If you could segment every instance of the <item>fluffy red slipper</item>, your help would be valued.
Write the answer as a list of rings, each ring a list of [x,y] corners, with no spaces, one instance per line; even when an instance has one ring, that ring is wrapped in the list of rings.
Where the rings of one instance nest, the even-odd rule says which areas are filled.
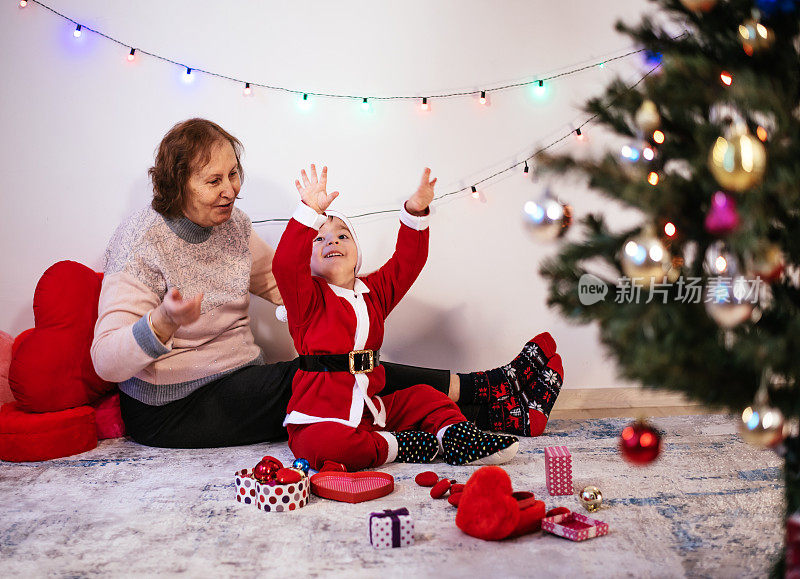
[[[456,521],[457,527],[468,535],[486,540],[499,540],[505,538],[515,530],[520,520],[520,510],[517,501],[512,495],[511,481],[507,473],[499,466],[486,466],[475,471],[467,482],[458,506]]]

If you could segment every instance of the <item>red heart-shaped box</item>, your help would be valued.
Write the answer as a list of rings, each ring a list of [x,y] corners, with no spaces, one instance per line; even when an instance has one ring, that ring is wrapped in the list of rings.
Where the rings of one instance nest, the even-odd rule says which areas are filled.
[[[394,478],[387,473],[371,471],[352,473],[329,471],[324,471],[313,475],[310,479],[312,492],[320,497],[347,503],[357,503],[382,497],[391,493],[394,488]]]

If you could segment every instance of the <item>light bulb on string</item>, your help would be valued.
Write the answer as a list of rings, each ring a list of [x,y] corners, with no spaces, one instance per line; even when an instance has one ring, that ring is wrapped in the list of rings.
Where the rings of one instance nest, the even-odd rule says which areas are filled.
[[[420,106],[421,111],[426,112],[430,110],[430,105],[429,105],[427,97],[422,97],[421,103]]]
[[[472,186],[471,189],[471,197],[476,200],[480,198],[480,194],[477,190],[475,186]]]
[[[655,157],[655,151],[652,147],[646,146],[642,148],[642,153],[641,153],[643,158],[648,161],[652,161]]]
[[[367,97],[364,97],[362,101],[361,108],[365,111],[369,111],[370,109],[370,105]]]
[[[196,75],[192,75],[192,70],[190,67],[186,67],[186,73],[182,75],[182,78],[184,83],[189,84],[193,82],[194,80],[194,76]]]
[[[136,49],[135,48],[131,48],[129,53],[127,56],[127,61],[129,62],[133,62],[135,59],[135,53]]]
[[[523,171],[526,175],[527,174],[529,173],[529,166],[526,159],[526,161],[524,163],[524,167]]]
[[[667,222],[664,226],[664,232],[667,237],[674,237],[677,231],[676,226],[671,222]]]
[[[482,105],[486,105],[487,103],[486,93],[485,91],[481,91],[479,99],[480,104]]]
[[[20,0],[19,5],[20,8],[25,8],[27,5],[27,0]]]
[[[663,144],[665,140],[665,136],[663,132],[660,130],[656,130],[653,134],[653,141],[658,144]]]
[[[621,151],[622,157],[632,162],[639,160],[640,156],[639,150],[635,147],[626,144],[622,146]]]
[[[311,103],[308,93],[303,93],[301,97],[298,101],[298,106],[301,110],[306,111],[311,108]]]
[[[76,39],[77,38],[81,37],[82,33],[82,27],[79,23],[76,27],[75,32],[74,30],[73,35]]]
[[[720,79],[723,84],[727,86],[731,86],[732,82],[732,76],[729,72],[724,71],[720,73]]]
[[[580,127],[579,127],[574,130],[576,137],[577,140],[582,142],[586,140],[586,135],[584,135]]]
[[[657,172],[651,171],[648,175],[647,180],[650,185],[654,186],[658,184],[659,180],[659,177]]]
[[[758,126],[756,130],[756,134],[759,139],[763,142],[767,142],[766,141],[768,137],[767,130],[762,126]]]
[[[543,80],[538,80],[533,86],[532,92],[535,98],[540,99],[546,98],[547,90]]]
[[[249,82],[246,82],[243,91],[243,96],[251,96],[252,94],[252,90]]]

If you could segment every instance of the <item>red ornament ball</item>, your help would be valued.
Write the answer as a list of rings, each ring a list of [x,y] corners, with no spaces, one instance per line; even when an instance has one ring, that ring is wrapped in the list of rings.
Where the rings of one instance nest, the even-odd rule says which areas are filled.
[[[625,459],[633,464],[642,465],[648,464],[654,461],[660,453],[661,449],[661,437],[660,433],[644,420],[639,420],[627,426],[622,430],[619,441],[620,451]]]

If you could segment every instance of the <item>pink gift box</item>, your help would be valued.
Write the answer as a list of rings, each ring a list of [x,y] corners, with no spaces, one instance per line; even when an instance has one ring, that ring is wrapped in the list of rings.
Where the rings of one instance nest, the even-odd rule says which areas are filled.
[[[581,541],[605,535],[609,532],[608,524],[578,513],[571,512],[542,519],[542,529],[547,532],[575,541]]]
[[[546,483],[550,496],[563,495],[572,495],[573,491],[571,454],[566,446],[557,446],[555,447],[545,447],[544,451],[545,455],[545,463]]]
[[[371,513],[369,517],[369,536],[371,545],[376,548],[394,548],[414,545],[414,522],[407,508],[392,510]]]

